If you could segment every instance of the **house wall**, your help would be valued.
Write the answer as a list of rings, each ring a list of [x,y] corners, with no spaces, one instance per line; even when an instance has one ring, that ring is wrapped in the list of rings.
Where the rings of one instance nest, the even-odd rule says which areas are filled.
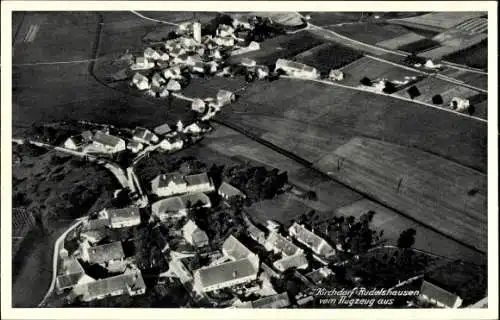
[[[208,292],[238,285],[253,281],[257,279],[257,273],[256,273],[246,277],[234,279],[221,283],[210,286],[204,287],[200,284],[200,287],[202,287],[204,292]],[[195,277],[195,281],[200,281],[199,278]]]

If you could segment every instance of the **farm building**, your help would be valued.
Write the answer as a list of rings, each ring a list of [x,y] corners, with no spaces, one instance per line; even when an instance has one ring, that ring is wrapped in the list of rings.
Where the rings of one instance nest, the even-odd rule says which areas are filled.
[[[194,99],[191,105],[191,109],[196,112],[201,113],[205,112],[206,106],[205,101],[201,100],[203,99],[195,98],[197,99]]]
[[[305,245],[311,249],[315,253],[321,256],[330,256],[335,254],[335,250],[322,238],[318,236],[312,232],[308,230],[302,225],[295,223],[289,228],[289,233],[294,237],[301,243]]]
[[[218,194],[223,198],[226,200],[228,200],[231,198],[236,196],[244,198],[247,197],[240,190],[234,187],[233,186],[226,182],[222,182],[218,190]]]
[[[421,287],[419,299],[420,298],[439,307],[446,308],[457,308],[461,306],[462,300],[459,296],[444,289],[439,286],[425,280],[424,280]]]
[[[273,251],[276,253],[281,253],[285,256],[291,256],[304,251],[299,248],[289,240],[284,237],[276,232],[271,232],[266,240],[264,245],[267,251]]]
[[[202,247],[208,245],[209,240],[207,234],[201,229],[191,220],[189,220],[184,226],[182,229],[184,239],[190,244],[196,247]]]
[[[112,277],[101,279],[76,286],[74,289],[74,293],[82,296],[82,300],[87,302],[90,301],[102,299],[109,296],[119,296],[127,293],[131,296],[140,295],[145,293],[146,287],[140,270],[136,270],[127,272],[123,274]]]
[[[222,37],[232,37],[232,36],[234,33],[234,28],[231,26],[222,24],[218,26],[216,33],[217,36]]]
[[[252,309],[253,308],[260,308],[273,309],[284,308],[288,307],[291,303],[287,292],[282,292],[284,293],[274,294],[276,295],[267,296],[251,302]]]
[[[244,59],[243,57],[240,63],[242,63],[240,64],[246,67],[255,67],[257,65],[255,60],[245,57]]]
[[[234,46],[234,38],[232,37],[226,36],[228,37],[217,37],[213,39],[216,44],[220,46],[230,47]]]
[[[424,65],[424,67],[425,67],[429,69],[439,69],[443,66],[440,64],[436,64],[430,59],[428,59]]]
[[[450,106],[452,109],[461,112],[459,111],[464,111],[468,109],[470,105],[470,103],[468,99],[458,98],[460,97],[454,97],[450,102]]]
[[[187,192],[193,193],[200,192],[210,192],[215,190],[214,186],[211,180],[208,176],[207,173],[199,173],[201,174],[196,174],[185,176],[185,180],[187,183]]]
[[[238,55],[254,51],[260,50],[260,44],[254,41],[251,41],[247,47],[242,47],[232,51],[231,54],[232,55]]]
[[[166,123],[161,125],[160,125],[156,127],[153,129],[154,133],[160,136],[162,136],[172,131],[171,127]]]
[[[132,80],[132,84],[134,84],[137,88],[137,89],[141,90],[141,91],[150,89],[151,85],[149,82],[149,79],[145,76],[139,73],[137,73],[133,76]]]
[[[181,90],[181,86],[179,82],[173,79],[170,79],[166,86],[166,88],[168,91],[172,91],[174,92],[179,91]]]
[[[320,75],[318,71],[314,68],[304,64],[293,61],[282,59],[278,59],[276,63],[275,71],[281,70],[290,76],[308,79],[317,79]]]
[[[105,212],[109,218],[109,224],[111,228],[121,228],[135,226],[140,224],[141,220],[140,215],[139,208],[135,207],[127,207],[129,208],[111,209],[105,209]]]
[[[174,59],[174,63],[190,66],[195,66],[196,63],[198,63],[202,62],[202,60],[200,56],[196,54],[193,54],[189,55],[185,53],[177,56]]]
[[[160,74],[156,72],[152,77],[151,80],[151,86],[155,87],[159,87],[163,84],[167,82],[166,81]]]
[[[193,208],[211,208],[211,202],[209,197],[203,193],[194,193],[192,194],[188,194],[181,196],[176,196],[163,199],[153,203],[152,208],[152,213],[156,216],[163,221],[167,219],[174,218],[179,218],[187,215],[188,211]]]
[[[124,257],[125,257],[121,241],[117,241],[111,243],[92,247],[88,246],[84,246],[82,254],[82,259],[89,262],[91,264],[98,264],[102,265],[106,267],[111,263],[118,262],[122,262]]]
[[[317,284],[321,284],[322,281],[333,274],[334,274],[332,270],[327,267],[322,267],[320,268],[312,271],[306,274],[306,277],[310,279],[313,283]]]
[[[177,59],[177,57],[185,54],[186,52],[186,50],[182,48],[177,48],[177,47],[170,50],[169,51],[169,55],[173,57],[174,57],[174,62],[176,57]]]
[[[269,76],[269,68],[266,66],[257,66],[256,69],[257,78],[260,80],[261,80]]]
[[[159,145],[160,148],[167,151],[178,150],[182,148],[184,143],[182,139],[177,137],[178,138],[173,138],[167,137],[160,142]]]
[[[223,106],[231,103],[235,101],[236,97],[235,98],[235,94],[230,91],[226,90],[219,90],[216,97],[217,103],[219,106]]]
[[[144,147],[143,144],[137,141],[131,141],[127,143],[127,149],[131,150],[133,153],[137,153],[141,151],[143,148]]]
[[[181,175],[177,174],[165,174],[159,176],[152,180],[151,185],[152,192],[160,197],[164,197],[176,194],[185,193],[187,189],[187,183]]]
[[[255,254],[251,251],[236,238],[231,234],[224,242],[222,247],[222,251],[225,256],[234,261],[250,257],[251,255],[255,256]]]
[[[154,67],[154,62],[150,62],[149,60],[144,57],[137,57],[135,63],[130,66],[131,70],[146,70],[150,69]]]
[[[251,238],[256,241],[260,244],[264,244],[265,242],[265,232],[263,231],[253,223],[251,222],[249,218],[245,216],[244,218],[250,238]]]
[[[101,152],[108,153],[114,153],[122,151],[126,149],[124,140],[115,136],[110,135],[100,131],[97,131],[93,138],[93,146]]]
[[[202,130],[200,126],[195,122],[187,126],[183,129],[183,132],[186,133],[198,134],[202,132]]]
[[[169,68],[164,70],[163,73],[164,78],[168,80],[169,79],[178,79],[182,77],[181,74],[181,70],[179,66],[173,66]]]
[[[344,79],[344,75],[342,71],[338,70],[336,70],[332,69],[329,74],[328,78],[331,80],[338,81],[340,81]]]
[[[92,140],[92,134],[90,131],[86,131],[81,134],[69,137],[64,143],[64,147],[68,149],[76,150]]]
[[[159,52],[155,50],[150,47],[149,47],[144,50],[144,57],[149,60],[159,60],[161,56]]]
[[[206,73],[205,72],[205,65],[204,63],[200,61],[201,62],[196,62],[192,67],[192,72],[202,74]]]
[[[209,292],[242,284],[248,283],[257,279],[259,267],[259,259],[257,255],[252,255],[246,258],[199,269],[194,272],[194,286],[203,292]]]
[[[134,130],[132,139],[141,143],[148,144],[153,144],[158,142],[159,138],[153,133],[149,130],[145,128],[139,127],[138,127]]]
[[[84,269],[78,261],[77,259],[73,258],[64,258],[62,264],[63,274],[57,276],[56,280],[56,284],[57,290],[60,293],[65,289],[71,288],[78,284],[85,275]]]
[[[308,266],[308,262],[306,257],[304,253],[301,252],[290,256],[286,256],[274,262],[273,265],[275,268],[281,272],[283,272],[291,268],[302,269],[306,269]]]

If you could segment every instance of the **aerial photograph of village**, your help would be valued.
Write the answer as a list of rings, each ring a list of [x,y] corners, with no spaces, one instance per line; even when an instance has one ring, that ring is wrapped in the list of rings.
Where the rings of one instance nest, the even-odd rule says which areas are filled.
[[[12,18],[12,308],[321,308],[329,309],[362,308],[488,308],[487,223],[488,12],[299,12],[123,11],[13,11]]]

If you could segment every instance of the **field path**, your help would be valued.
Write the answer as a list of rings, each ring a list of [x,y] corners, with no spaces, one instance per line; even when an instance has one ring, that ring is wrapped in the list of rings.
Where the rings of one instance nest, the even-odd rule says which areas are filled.
[[[130,12],[139,17],[144,19],[160,23],[165,24],[171,25],[174,26],[179,26],[179,24],[166,21],[154,19],[143,15],[139,13],[136,11],[130,11]]]

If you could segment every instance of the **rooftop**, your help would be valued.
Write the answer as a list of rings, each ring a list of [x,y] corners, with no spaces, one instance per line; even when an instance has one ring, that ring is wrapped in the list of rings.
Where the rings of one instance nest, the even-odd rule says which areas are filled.
[[[128,208],[112,209],[107,209],[108,215],[111,222],[128,221],[128,220],[140,218],[140,214],[139,209],[138,207],[126,207]]]
[[[420,294],[424,294],[430,298],[440,302],[449,307],[453,307],[458,297],[457,295],[450,292],[434,284],[424,280],[424,281],[420,290]]]
[[[294,235],[296,239],[302,242],[308,246],[315,252],[319,254],[331,252],[334,249],[329,245],[327,244],[325,240],[312,232],[308,230],[302,225],[295,223],[289,228],[290,234]]]
[[[210,178],[208,177],[207,173],[199,173],[201,174],[197,174],[185,176],[185,181],[186,181],[188,185],[196,185],[207,184],[211,184]]]
[[[296,253],[300,250],[297,246],[287,239],[281,235],[276,232],[271,232],[268,237],[266,241],[268,243],[278,250],[282,252],[285,255],[290,256]]]
[[[256,268],[254,264],[249,257],[244,259],[238,260],[196,270],[199,274],[199,278],[203,287],[208,287],[213,285],[218,284],[224,283],[236,279],[245,278],[253,275],[258,272],[258,268]]]
[[[107,134],[100,131],[97,131],[94,136],[93,140],[96,142],[112,147],[114,147],[118,145],[123,140],[118,137]]]
[[[126,288],[134,286],[140,288],[145,288],[145,284],[141,273],[138,269],[136,272],[129,273],[125,273],[120,275],[99,280],[87,283],[86,286],[88,296],[90,299],[107,294],[128,289]]]
[[[154,128],[154,132],[159,135],[162,135],[167,133],[171,131],[171,130],[170,126],[166,123],[164,124],[163,124]]]
[[[92,247],[88,248],[89,262],[97,264],[104,263],[112,260],[124,258],[124,253],[122,245],[120,241],[116,241],[111,243]]]
[[[301,253],[290,256],[286,256],[279,260],[275,261],[273,265],[278,269],[282,270],[286,270],[290,268],[306,266],[308,265],[308,262],[306,257],[304,253]]]
[[[234,196],[239,196],[244,197],[245,195],[238,189],[226,182],[222,182],[219,188],[219,193],[224,195],[230,198]]]
[[[238,260],[246,258],[254,253],[251,251],[237,239],[232,235],[230,235],[224,242],[222,248],[224,252],[230,259],[234,260]]]
[[[282,293],[265,297],[259,299],[252,302],[252,307],[255,308],[270,308],[274,309],[278,308],[282,308],[286,307],[290,305],[290,302],[287,291]]]

